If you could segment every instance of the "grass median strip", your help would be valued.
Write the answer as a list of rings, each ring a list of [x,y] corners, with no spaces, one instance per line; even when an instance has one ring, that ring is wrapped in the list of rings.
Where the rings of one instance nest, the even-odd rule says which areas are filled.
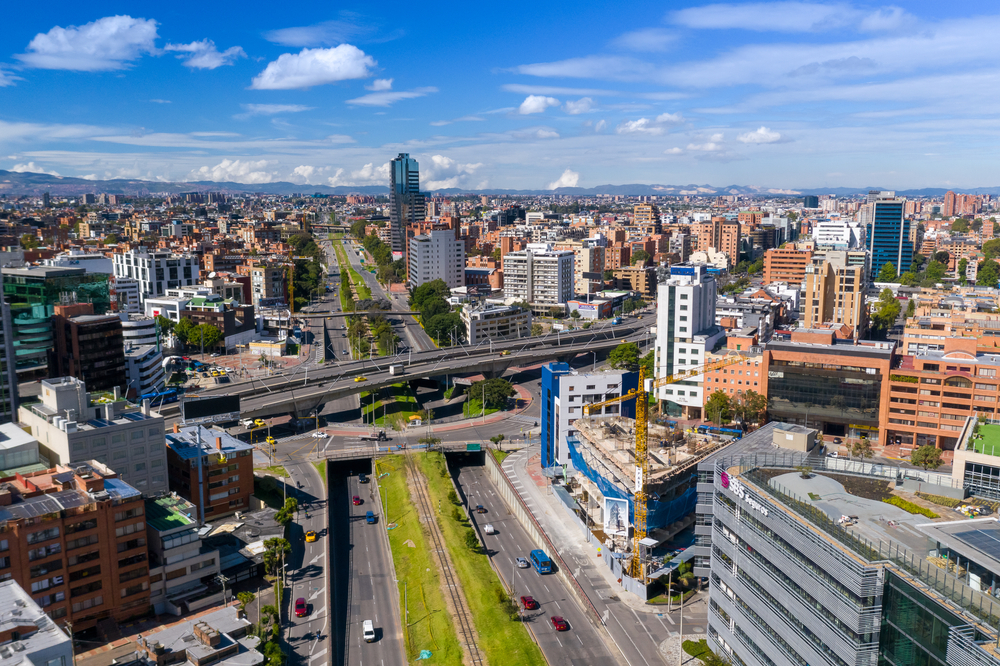
[[[414,454],[426,478],[432,501],[436,500],[442,508],[438,516],[438,521],[467,602],[479,637],[479,648],[485,653],[488,663],[508,666],[545,664],[545,659],[524,625],[510,617],[499,599],[503,594],[503,587],[490,565],[488,557],[477,547],[475,552],[467,546],[467,535],[472,529],[456,505],[448,497],[453,488],[447,472],[444,455],[438,452]],[[456,511],[463,520],[455,520]]]
[[[407,485],[405,467],[400,456],[388,456],[379,460],[376,467],[381,494],[388,507],[388,514],[383,513],[380,529],[386,529],[390,521],[398,526],[388,531],[397,580],[401,583],[398,590],[408,662],[413,662],[419,655],[421,650],[430,650],[433,654],[429,663],[461,666],[463,652],[446,606],[440,584],[440,576],[429,546],[429,539],[412,503]],[[404,581],[406,593],[404,598]]]

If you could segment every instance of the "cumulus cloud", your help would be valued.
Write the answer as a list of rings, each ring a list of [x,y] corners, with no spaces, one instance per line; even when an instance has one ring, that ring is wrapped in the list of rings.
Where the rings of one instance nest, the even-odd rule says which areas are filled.
[[[461,188],[469,186],[467,181],[476,171],[482,167],[483,163],[463,164],[455,160],[442,155],[433,155],[428,163],[423,161],[422,168],[424,172],[424,186],[429,190],[436,190],[452,188]]]
[[[380,92],[375,92],[352,99],[346,101],[347,104],[362,106],[376,106],[387,107],[398,101],[422,97],[428,94],[438,92],[437,87],[421,87],[410,91]]]
[[[342,186],[377,185],[388,185],[390,174],[390,163],[387,162],[377,167],[372,163],[365,164],[361,169],[349,172],[342,168],[338,168],[333,176],[326,180],[331,187]]]
[[[26,53],[14,56],[26,65],[33,68],[80,71],[104,71],[122,69],[144,54],[156,53],[155,41],[157,37],[157,21],[150,19],[138,19],[123,15],[102,18],[82,26],[54,27],[47,33],[39,33],[29,43]]]
[[[13,172],[24,173],[40,173],[58,177],[62,176],[59,173],[53,170],[47,170],[31,161],[27,163],[22,163],[16,164],[9,170]]]
[[[540,95],[529,95],[522,103],[517,112],[522,115],[526,115],[544,112],[548,107],[560,105],[559,100],[553,97],[549,97]]]
[[[664,113],[656,116],[655,122],[662,125],[669,124],[678,124],[683,122],[683,118],[680,113]]]
[[[782,137],[780,133],[772,130],[764,126],[762,126],[756,130],[738,136],[737,140],[743,143],[752,144],[761,144],[774,143],[780,141]]]
[[[315,107],[295,104],[241,104],[245,112],[235,117],[240,118],[245,118],[260,115],[272,115],[303,112],[311,110]]]
[[[553,190],[564,187],[576,187],[579,181],[580,175],[570,169],[566,169],[560,177],[555,181],[549,184],[547,189]]]
[[[276,60],[269,63],[265,69],[252,80],[251,89],[297,89],[338,82],[343,80],[367,78],[371,75],[370,69],[377,65],[376,61],[360,49],[350,44],[342,44],[336,47],[328,48],[304,49],[297,54],[283,54]]]
[[[372,91],[387,91],[392,89],[393,78],[387,79],[376,79],[370,85],[366,85],[365,88]]]
[[[698,144],[692,143],[687,146],[688,150],[708,152],[713,152],[721,150],[722,146],[718,143],[714,141],[710,141],[702,144]]]
[[[584,97],[576,101],[567,101],[564,106],[566,112],[571,115],[576,115],[585,113],[589,111],[593,108],[593,100],[589,97]]]
[[[684,151],[681,148],[677,147],[673,147],[664,151],[665,154],[673,155],[680,154]]]
[[[231,65],[239,58],[247,57],[245,51],[238,45],[219,52],[213,40],[205,39],[187,44],[179,44],[167,43],[163,50],[181,53],[177,57],[183,61],[184,66],[191,68],[204,69],[215,69],[222,66]]]
[[[618,125],[615,131],[619,134],[646,134],[655,136],[663,134],[664,131],[662,127],[656,126],[654,122],[647,118],[642,118],[632,121],[626,121]]]
[[[188,175],[187,180],[192,181],[205,180],[219,182],[229,181],[247,184],[258,184],[271,182],[275,176],[274,172],[264,171],[270,161],[266,160],[251,161],[224,159],[219,164],[212,166],[203,166],[196,170],[192,170]]]

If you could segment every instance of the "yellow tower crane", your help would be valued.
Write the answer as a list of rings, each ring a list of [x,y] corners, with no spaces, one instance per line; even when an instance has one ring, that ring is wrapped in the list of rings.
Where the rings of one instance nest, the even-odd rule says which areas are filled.
[[[633,537],[633,553],[628,571],[632,578],[643,578],[640,554],[640,542],[647,537],[647,515],[648,511],[646,485],[648,474],[648,395],[649,391],[739,363],[745,358],[734,350],[724,358],[658,379],[647,380],[644,366],[640,366],[638,389],[631,389],[627,394],[607,400],[584,405],[583,412],[585,416],[590,416],[592,410],[598,410],[608,405],[621,403],[632,399],[636,399],[635,420],[635,485],[633,490],[634,502]]]

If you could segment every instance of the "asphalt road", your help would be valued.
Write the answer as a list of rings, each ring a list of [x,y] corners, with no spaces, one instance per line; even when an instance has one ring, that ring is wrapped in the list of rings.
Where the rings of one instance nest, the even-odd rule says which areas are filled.
[[[522,616],[534,635],[536,641],[551,665],[582,666],[612,666],[619,663],[601,638],[600,631],[587,617],[586,613],[570,590],[557,574],[539,575],[532,566],[524,569],[515,567],[515,557],[528,558],[534,544],[514,517],[510,515],[482,465],[471,464],[456,467],[459,488],[470,507],[482,504],[488,511],[484,514],[471,514],[484,537],[488,553],[506,582],[514,581],[515,596],[530,595],[539,603],[539,609],[531,611],[522,611]],[[569,623],[569,631],[557,632],[551,622],[552,616],[561,616]],[[486,535],[482,527],[487,523],[493,525],[498,534]]]
[[[406,660],[399,614],[399,599],[380,510],[374,494],[374,483],[359,483],[358,473],[362,471],[370,476],[371,466],[369,461],[353,461],[349,463],[331,465],[329,469],[331,511],[330,531],[337,536],[332,545],[333,586],[332,633],[335,638],[334,653],[327,663],[340,664],[405,664]],[[362,627],[364,620],[372,620],[377,640],[371,644],[364,641]],[[367,524],[365,515],[368,510],[374,511],[379,518],[377,524]],[[357,495],[363,503],[356,506],[351,500]]]
[[[288,606],[285,610],[287,619],[286,645],[290,651],[289,660],[291,664],[311,665],[328,663],[330,644],[330,628],[327,604],[327,548],[330,538],[327,522],[327,504],[325,487],[315,467],[307,462],[287,462],[284,467],[291,477],[290,494],[299,500],[299,510],[296,519],[290,526],[289,534],[292,550],[287,563]],[[294,606],[299,597],[307,601],[307,615],[300,617],[296,616]],[[316,542],[306,543],[304,534],[310,530],[318,533]]]

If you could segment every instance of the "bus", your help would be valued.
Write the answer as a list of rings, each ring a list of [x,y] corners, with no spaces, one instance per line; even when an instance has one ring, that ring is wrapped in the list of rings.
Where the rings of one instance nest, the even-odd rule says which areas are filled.
[[[551,573],[552,569],[552,562],[544,552],[538,548],[530,552],[530,559],[533,566],[538,573],[541,574]]]

